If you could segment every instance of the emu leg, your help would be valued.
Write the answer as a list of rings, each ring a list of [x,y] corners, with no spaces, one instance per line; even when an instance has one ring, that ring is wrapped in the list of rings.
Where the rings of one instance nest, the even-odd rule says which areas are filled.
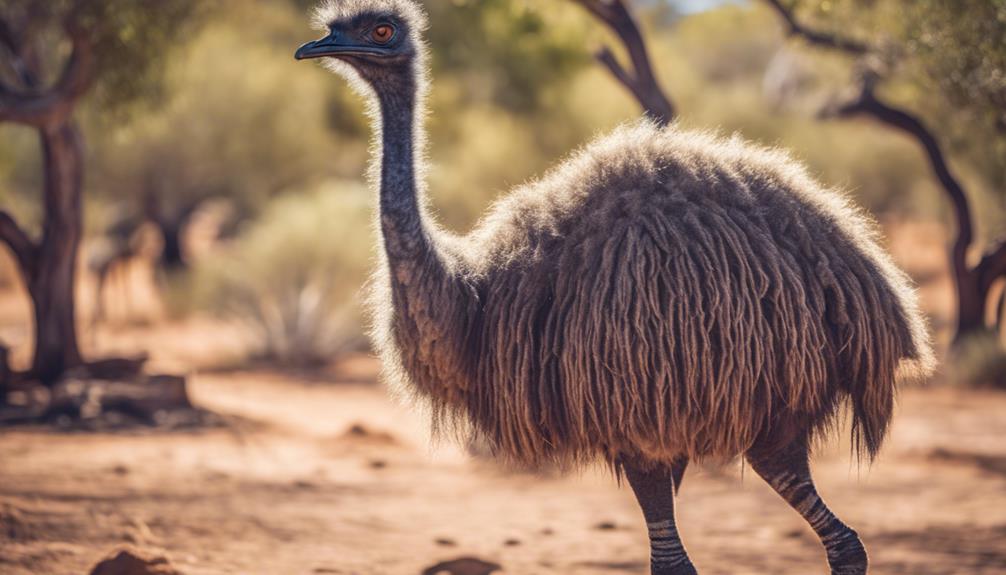
[[[640,505],[647,523],[651,549],[651,575],[698,575],[687,555],[678,535],[674,515],[674,475],[684,473],[684,464],[673,468],[662,466],[648,469],[633,462],[622,463],[625,475]]]
[[[868,558],[864,547],[856,532],[836,517],[820,497],[814,485],[810,471],[808,449],[801,441],[780,450],[759,452],[756,447],[746,454],[746,458],[756,473],[760,476],[807,521],[819,537],[825,548],[832,575],[863,575],[867,573]]]

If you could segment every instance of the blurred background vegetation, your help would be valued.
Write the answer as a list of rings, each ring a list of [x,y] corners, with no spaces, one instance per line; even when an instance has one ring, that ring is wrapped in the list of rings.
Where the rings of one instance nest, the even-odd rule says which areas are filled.
[[[168,315],[214,313],[253,325],[259,356],[283,363],[309,365],[336,351],[364,345],[357,301],[372,259],[371,195],[362,179],[368,157],[369,129],[357,97],[320,67],[293,63],[292,54],[298,44],[315,36],[304,14],[314,2],[302,0],[207,0],[186,15],[185,22],[141,70],[151,81],[122,81],[113,75],[85,98],[77,113],[86,139],[86,236],[83,259],[96,260],[100,245],[136,245],[138,231],[146,226],[159,230],[159,276]],[[641,115],[637,104],[591,55],[612,36],[575,3],[565,0],[428,0],[434,85],[429,119],[432,203],[441,222],[463,233],[497,195],[539,173],[594,136]],[[848,189],[860,204],[885,218],[937,222],[953,229],[944,195],[914,141],[866,121],[821,121],[816,112],[852,86],[856,66],[840,55],[788,38],[780,18],[762,1],[637,1],[633,5],[647,39],[656,75],[677,106],[681,125],[730,133],[794,151],[826,183]],[[785,3],[810,24],[880,46],[877,66],[886,66],[883,96],[920,114],[940,137],[969,193],[981,238],[995,238],[1003,228],[1006,181],[1006,51],[1002,37],[1006,8],[1001,0],[808,0]],[[30,228],[39,223],[40,151],[30,129],[0,123],[0,202]],[[15,268],[6,264],[4,282],[15,282]],[[116,68],[129,79],[128,60]],[[98,274],[102,262],[83,268]],[[953,318],[935,317],[937,328]]]

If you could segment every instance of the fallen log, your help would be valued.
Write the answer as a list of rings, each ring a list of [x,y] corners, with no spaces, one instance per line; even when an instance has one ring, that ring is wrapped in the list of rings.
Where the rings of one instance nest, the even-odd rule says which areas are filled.
[[[193,406],[188,394],[186,377],[174,375],[155,375],[139,373],[125,379],[101,379],[93,377],[84,370],[68,373],[49,388],[36,382],[19,382],[7,390],[7,402],[0,406],[0,426],[31,423],[54,423],[63,427],[104,428],[115,428],[134,424],[172,428],[204,425],[217,420],[212,414]]]
[[[46,417],[51,418],[63,415],[83,419],[95,418],[105,411],[116,411],[156,425],[159,412],[182,409],[193,409],[187,391],[185,378],[181,376],[137,374],[132,380],[111,380],[91,378],[83,379],[68,377],[61,380],[52,387]]]

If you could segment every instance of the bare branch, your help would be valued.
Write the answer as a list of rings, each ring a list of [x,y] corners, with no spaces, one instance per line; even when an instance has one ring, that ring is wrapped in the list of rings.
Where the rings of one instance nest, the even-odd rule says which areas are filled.
[[[10,214],[4,211],[0,211],[0,240],[8,246],[14,255],[22,272],[26,277],[30,277],[34,271],[37,252],[37,247],[25,231],[21,228]]]
[[[975,269],[979,276],[982,288],[986,293],[998,278],[1006,276],[1006,241],[1000,239],[984,253]]]
[[[952,249],[955,267],[966,266],[967,252],[974,238],[972,219],[968,199],[963,187],[950,169],[943,151],[935,136],[918,117],[906,111],[887,104],[879,100],[875,95],[872,81],[866,79],[858,98],[838,105],[822,114],[826,117],[848,117],[860,115],[870,117],[888,126],[904,132],[915,139],[923,149],[937,178],[945,190],[954,208],[958,232]]]
[[[854,55],[862,55],[871,51],[871,47],[864,43],[851,39],[810,29],[801,24],[794,16],[792,9],[783,4],[783,0],[764,0],[783,20],[787,27],[787,33],[791,36],[797,36],[802,38],[810,44],[826,48],[839,50]]]
[[[649,116],[661,124],[668,124],[675,116],[674,106],[657,83],[643,37],[624,0],[574,0],[595,17],[604,23],[619,37],[629,56],[632,67],[631,71],[619,64],[612,50],[607,47],[602,48],[595,56],[612,74],[621,83],[631,91]]]
[[[643,99],[637,91],[637,84],[633,75],[622,66],[613,52],[608,46],[604,46],[595,53],[595,58],[608,69],[612,76],[630,90],[639,101]]]

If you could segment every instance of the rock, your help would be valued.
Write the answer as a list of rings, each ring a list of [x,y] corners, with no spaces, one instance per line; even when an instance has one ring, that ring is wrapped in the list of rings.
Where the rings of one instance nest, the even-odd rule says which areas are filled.
[[[399,441],[394,435],[389,432],[381,430],[376,430],[366,426],[361,423],[354,423],[338,438],[345,443],[364,445],[381,445],[392,446],[399,445]]]
[[[424,570],[421,575],[489,575],[494,572],[502,570],[502,566],[473,557],[461,557],[461,558],[439,563]]]
[[[90,571],[90,575],[182,575],[165,556],[139,550],[135,548],[127,547],[118,549],[101,561]]]
[[[360,423],[353,424],[344,432],[343,437],[347,439],[368,440],[383,443],[397,443],[396,438],[390,433],[385,431],[372,429]]]

